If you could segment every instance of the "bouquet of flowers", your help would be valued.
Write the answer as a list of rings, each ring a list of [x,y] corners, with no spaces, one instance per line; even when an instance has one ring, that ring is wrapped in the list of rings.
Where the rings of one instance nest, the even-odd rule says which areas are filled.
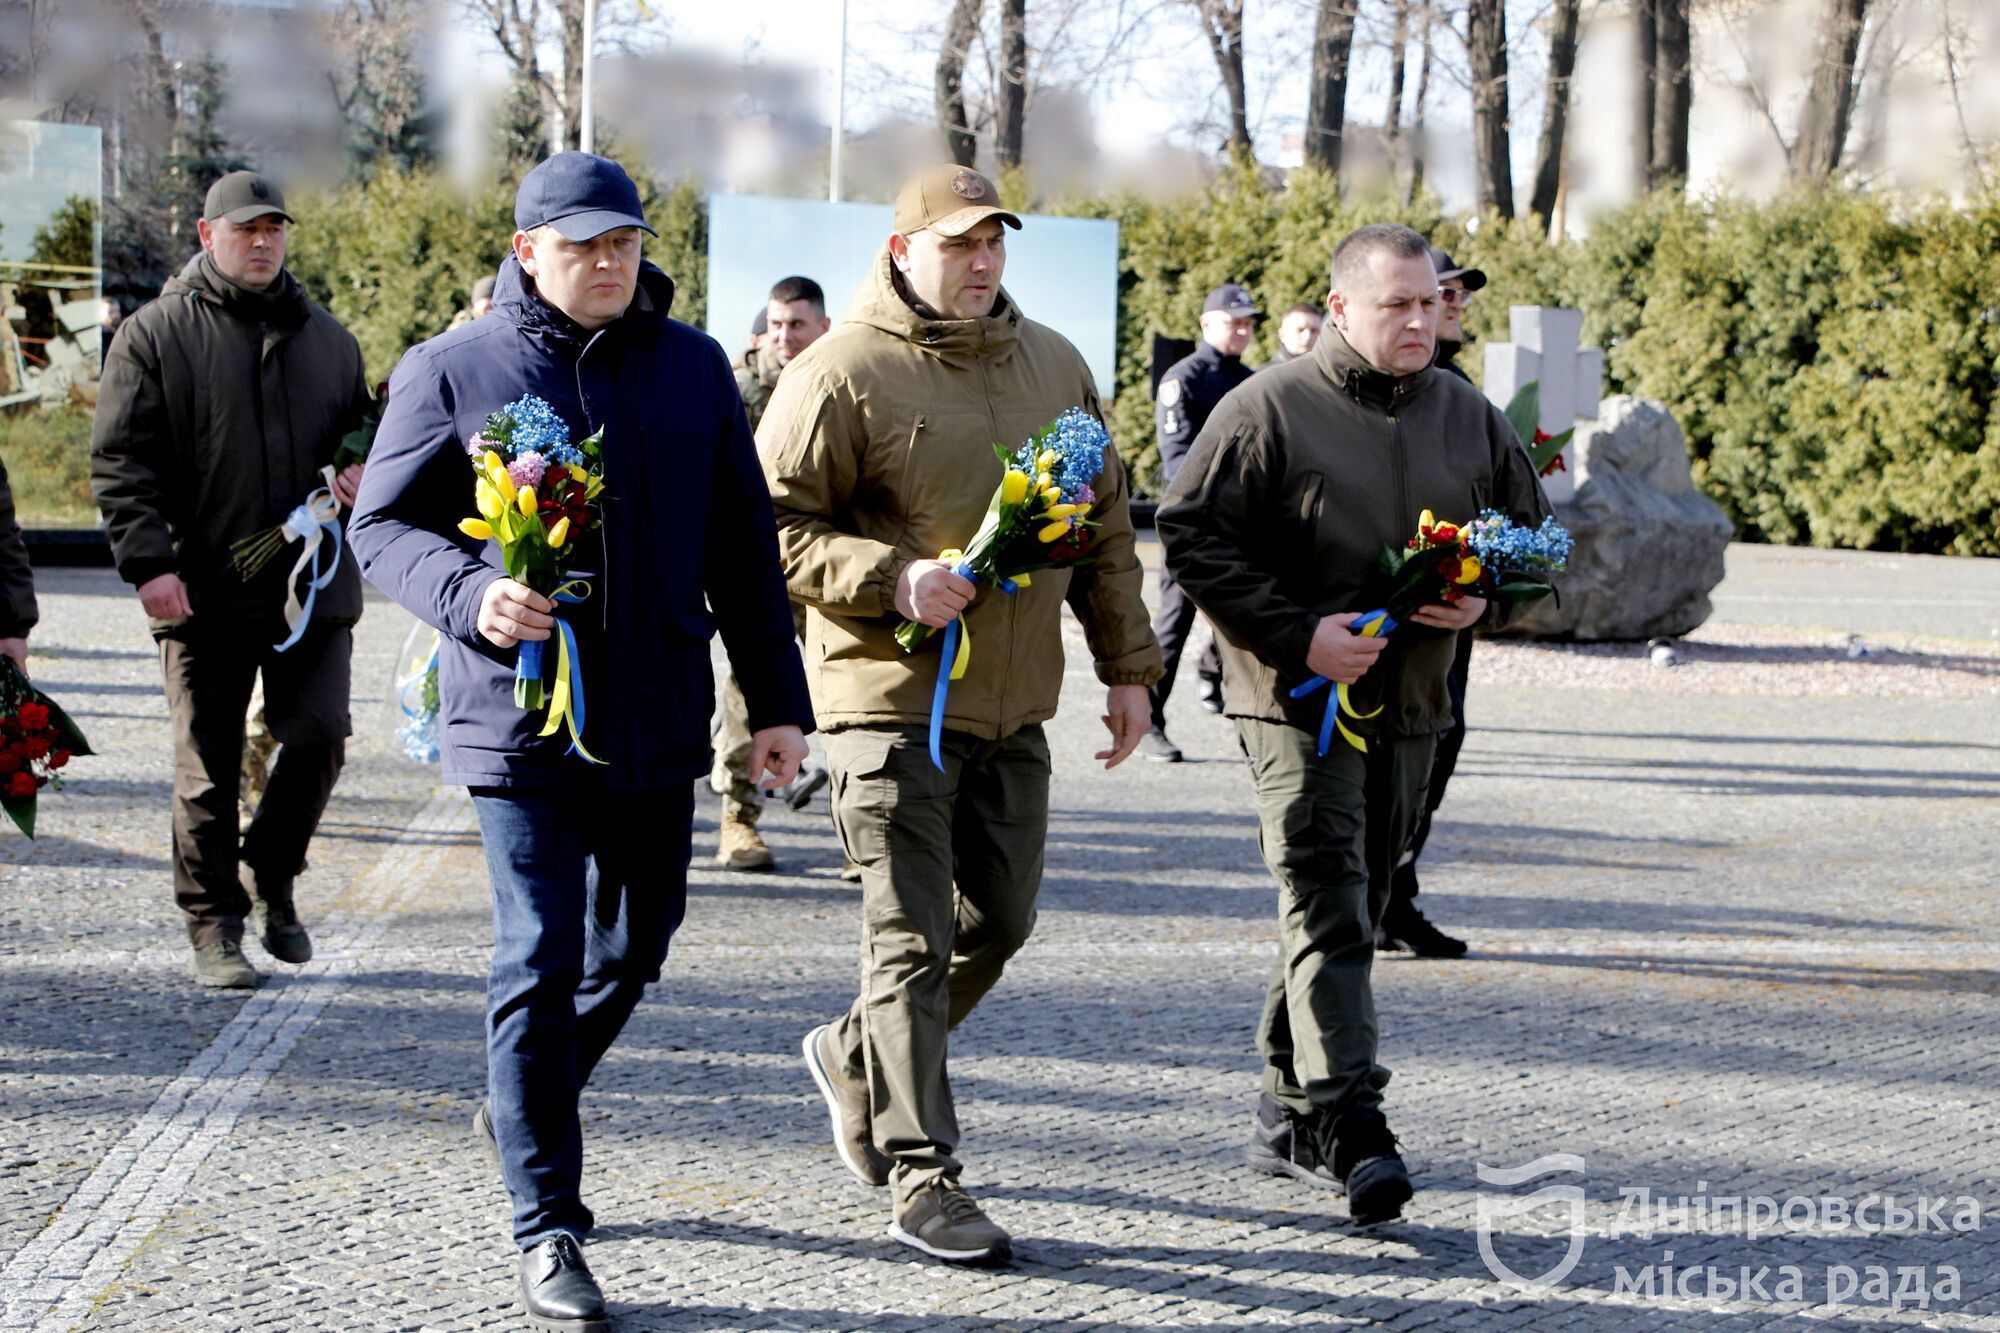
[[[1079,407],[1071,407],[1013,451],[998,443],[993,448],[1006,468],[979,528],[964,548],[947,549],[937,558],[953,565],[955,573],[975,583],[990,582],[1009,595],[1031,582],[1032,572],[1088,562],[1096,523],[1086,517],[1098,499],[1093,486],[1101,475],[1110,439],[1102,423]],[[931,719],[931,757],[942,771],[940,744],[944,706],[950,682],[963,677],[972,649],[960,619],[946,628]],[[904,619],[894,635],[905,652],[914,652],[933,632],[932,627]]]
[[[1381,607],[1356,618],[1349,631],[1363,637],[1384,637],[1424,605],[1458,605],[1469,594],[1510,603],[1531,601],[1554,592],[1553,577],[1564,569],[1573,544],[1569,532],[1551,516],[1535,528],[1521,527],[1499,511],[1485,510],[1468,526],[1438,521],[1429,509],[1420,514],[1418,530],[1401,551],[1385,549],[1381,560],[1388,590]],[[1367,752],[1367,742],[1344,722],[1342,715],[1362,720],[1378,715],[1380,708],[1364,714],[1353,709],[1347,684],[1336,685],[1319,732],[1318,754],[1326,754],[1336,729],[1357,751]],[[1315,675],[1290,691],[1291,697],[1301,698],[1331,683],[1326,676]]]
[[[562,567],[581,535],[601,523],[603,488],[602,431],[572,444],[566,425],[547,402],[530,394],[489,415],[480,431],[466,443],[474,473],[474,503],[479,516],[461,520],[459,530],[474,539],[498,541],[506,574],[553,601],[575,604],[586,599],[590,590],[586,581],[563,579]],[[599,762],[582,744],[585,709],[574,632],[559,616],[557,670],[552,689],[545,679],[543,642],[525,641],[519,644],[514,694],[516,705],[526,710],[550,709],[542,735],[551,735],[568,726],[573,751],[593,763]]]
[[[32,686],[11,658],[0,654],[0,805],[29,839],[34,837],[38,793],[45,787],[62,785],[60,773],[73,756],[94,753],[78,727],[58,705]]]
[[[414,625],[405,640],[392,680],[391,697],[400,719],[394,733],[408,759],[420,763],[436,763],[440,758],[437,724],[441,708],[438,686],[438,662],[441,637],[438,631],[420,622]]]

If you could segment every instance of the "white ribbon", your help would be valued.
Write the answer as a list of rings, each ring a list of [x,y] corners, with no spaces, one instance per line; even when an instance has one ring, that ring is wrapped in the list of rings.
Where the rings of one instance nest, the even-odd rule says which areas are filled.
[[[343,549],[338,519],[341,508],[333,493],[333,468],[329,466],[320,469],[326,484],[313,490],[302,504],[290,512],[282,527],[287,540],[301,541],[303,547],[287,579],[288,588],[284,616],[290,632],[285,641],[276,645],[276,652],[286,651],[300,640],[309,625],[318,591],[328,586],[335,576]],[[323,539],[331,539],[333,556],[322,572],[318,565]],[[299,576],[311,566],[311,576],[306,580],[303,602],[300,597]]]

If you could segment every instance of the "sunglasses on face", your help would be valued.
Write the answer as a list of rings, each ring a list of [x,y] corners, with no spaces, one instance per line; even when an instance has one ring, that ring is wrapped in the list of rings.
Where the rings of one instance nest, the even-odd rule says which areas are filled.
[[[1468,291],[1446,287],[1439,290],[1439,299],[1447,305],[1464,306],[1470,303],[1474,294]]]

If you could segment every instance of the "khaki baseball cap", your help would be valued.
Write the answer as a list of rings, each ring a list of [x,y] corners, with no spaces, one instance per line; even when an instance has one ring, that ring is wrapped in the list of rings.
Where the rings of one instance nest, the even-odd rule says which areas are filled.
[[[898,234],[906,235],[928,229],[948,237],[956,237],[988,218],[997,218],[1014,230],[1023,227],[1020,218],[1000,205],[998,191],[988,178],[971,169],[950,163],[928,169],[907,182],[896,197],[894,227]]]
[[[228,173],[216,180],[206,194],[203,215],[204,220],[212,222],[222,218],[239,225],[263,216],[273,215],[294,221],[285,209],[282,193],[276,186],[258,173],[246,170]]]

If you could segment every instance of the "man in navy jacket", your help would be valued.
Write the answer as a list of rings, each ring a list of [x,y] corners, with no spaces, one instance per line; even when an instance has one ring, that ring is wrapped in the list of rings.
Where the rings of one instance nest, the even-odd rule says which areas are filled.
[[[713,339],[667,316],[674,284],[639,256],[644,223],[637,189],[615,162],[567,151],[531,170],[517,193],[513,251],[498,273],[492,315],[411,349],[397,369],[349,534],[365,577],[444,635],[438,666],[444,780],[468,785],[480,823],[495,902],[495,948],[488,990],[489,1097],[474,1122],[493,1142],[513,1204],[527,1313],[542,1327],[593,1331],[604,1326],[603,1298],[578,1249],[593,1221],[580,1196],[579,1091],[660,968],[684,909],[694,780],[708,772],[713,687],[708,637],[718,627],[746,699],[754,737],[751,775],[794,778],[812,718],[776,545],[771,505],[727,358]],[[473,474],[465,446],[490,413],[531,394],[549,403],[576,441],[603,429],[603,522],[577,544],[567,575],[590,583],[586,598],[560,607],[502,572],[498,544],[462,535],[458,521],[473,514]],[[570,752],[565,736],[540,737],[545,714],[513,703],[517,644],[548,639],[558,614],[575,629],[586,710],[584,742],[601,768]]]

